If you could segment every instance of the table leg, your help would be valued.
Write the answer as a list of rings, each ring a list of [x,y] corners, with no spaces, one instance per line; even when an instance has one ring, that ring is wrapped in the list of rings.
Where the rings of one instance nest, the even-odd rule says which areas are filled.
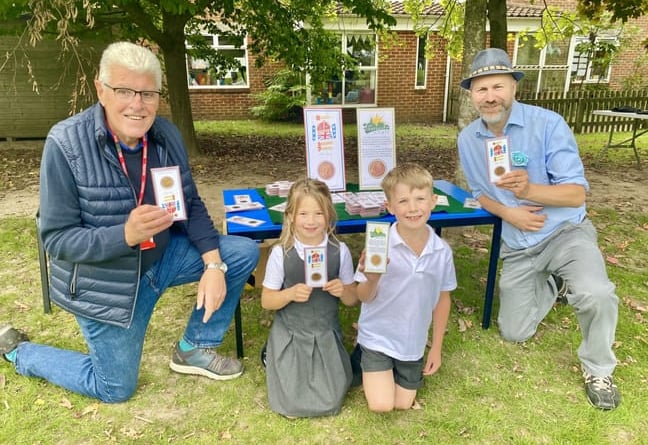
[[[500,247],[501,239],[502,221],[498,218],[496,223],[494,223],[492,237],[488,271],[484,304],[482,323],[482,329],[489,329],[493,302],[496,278],[497,273]]]
[[[236,338],[237,358],[243,358],[244,352],[242,326],[241,306],[240,300],[235,311],[235,334]]]
[[[637,163],[638,168],[641,169],[641,165],[639,156],[635,142],[638,136],[637,131],[638,133],[638,128],[640,124],[640,120],[638,119],[634,119],[633,128],[633,133],[631,145],[633,149],[634,153]]]

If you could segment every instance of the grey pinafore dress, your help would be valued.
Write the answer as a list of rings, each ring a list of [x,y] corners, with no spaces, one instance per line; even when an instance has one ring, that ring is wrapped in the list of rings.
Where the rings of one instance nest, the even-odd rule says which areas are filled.
[[[319,288],[314,288],[308,301],[303,303],[292,302],[276,312],[267,343],[266,377],[269,403],[272,410],[286,416],[301,417],[323,416],[338,414],[352,379],[352,373],[349,355],[342,342],[342,335],[338,315],[339,299]],[[304,263],[292,247],[284,257],[285,278],[283,288],[288,288],[298,283],[304,283]],[[328,256],[327,267],[329,281],[338,276],[340,264],[339,248],[329,242],[327,249]]]

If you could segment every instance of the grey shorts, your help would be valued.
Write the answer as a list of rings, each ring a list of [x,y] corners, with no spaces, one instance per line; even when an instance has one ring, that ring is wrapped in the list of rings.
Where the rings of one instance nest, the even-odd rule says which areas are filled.
[[[423,377],[422,373],[423,367],[423,358],[416,361],[401,361],[393,358],[383,353],[366,348],[360,344],[362,353],[361,358],[361,367],[363,372],[378,372],[382,371],[393,370],[394,378],[395,383],[404,388],[410,390],[415,390],[420,388],[423,384]]]

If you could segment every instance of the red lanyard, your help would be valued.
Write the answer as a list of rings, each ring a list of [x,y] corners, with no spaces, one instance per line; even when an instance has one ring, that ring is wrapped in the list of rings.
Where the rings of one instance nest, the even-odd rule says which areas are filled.
[[[147,149],[148,147],[146,133],[142,139],[143,148],[142,153],[141,180],[139,195],[137,204],[138,206],[142,204],[146,185],[147,173]],[[113,140],[115,144],[116,149],[120,164],[124,172],[128,177],[128,172],[127,168],[121,147],[119,143],[118,137],[113,133]]]
[[[148,147],[146,134],[143,135],[142,142],[143,147],[142,152],[141,181],[139,195],[137,205],[141,205],[143,201],[146,184],[147,174],[147,149]],[[122,169],[128,178],[128,172],[124,156],[117,135],[111,131],[119,160]],[[153,237],[150,238],[150,239],[140,243],[140,250],[146,250],[151,249],[156,247]]]

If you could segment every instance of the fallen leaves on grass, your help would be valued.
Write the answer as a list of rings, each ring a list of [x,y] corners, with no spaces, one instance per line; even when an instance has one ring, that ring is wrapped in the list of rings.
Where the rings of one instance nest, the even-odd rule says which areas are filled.
[[[638,312],[644,313],[648,312],[648,304],[644,302],[640,301],[627,297],[623,299],[624,303],[631,309]]]
[[[97,415],[99,407],[99,403],[92,403],[84,408],[81,412],[77,413],[76,413],[75,417],[78,418],[82,417],[89,416],[93,418]]]
[[[458,328],[459,332],[464,332],[473,327],[473,323],[471,320],[463,319],[459,318],[461,319],[458,319]]]
[[[614,256],[610,255],[608,255],[606,256],[606,260],[609,264],[618,265],[619,263],[619,259]]]

